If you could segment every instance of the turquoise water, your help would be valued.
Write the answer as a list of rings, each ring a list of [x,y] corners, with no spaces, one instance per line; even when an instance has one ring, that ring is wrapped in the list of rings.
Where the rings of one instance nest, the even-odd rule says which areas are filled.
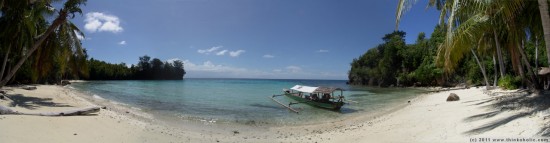
[[[337,120],[350,116],[362,114],[372,114],[389,110],[394,107],[404,104],[408,101],[424,91],[415,89],[403,88],[375,88],[352,86],[346,85],[344,80],[286,80],[264,79],[185,79],[174,81],[96,81],[75,83],[71,86],[87,94],[86,95],[98,97],[122,103],[139,108],[143,111],[177,120],[185,119],[192,120],[242,123],[247,124],[251,123],[258,124],[280,125],[316,123]],[[345,98],[358,102],[347,104],[339,112],[315,108],[304,104],[296,104],[291,106],[301,111],[299,115],[287,110],[271,100],[269,96],[282,93],[282,88],[289,88],[297,84],[313,86],[320,86],[339,87],[345,89],[344,94]],[[284,96],[280,96],[275,98],[285,104],[293,100]]]

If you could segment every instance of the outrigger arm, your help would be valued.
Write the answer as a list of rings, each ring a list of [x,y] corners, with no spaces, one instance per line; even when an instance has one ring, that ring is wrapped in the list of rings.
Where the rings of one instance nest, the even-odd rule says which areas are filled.
[[[274,97],[277,96],[277,95],[272,95],[274,96],[268,97],[270,98],[277,103],[282,106],[290,110],[291,111],[296,112],[294,113],[298,113],[300,112],[290,107],[290,105],[293,103],[291,102],[288,106],[276,100]],[[278,95],[278,96],[282,96],[280,95]],[[299,103],[294,103],[297,104]]]

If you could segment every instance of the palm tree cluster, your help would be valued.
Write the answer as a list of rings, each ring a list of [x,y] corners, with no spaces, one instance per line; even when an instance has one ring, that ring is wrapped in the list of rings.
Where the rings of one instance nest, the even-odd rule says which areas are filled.
[[[546,57],[550,57],[550,48],[550,44],[544,44],[550,42],[550,20],[547,0],[439,0],[429,0],[428,6],[437,8],[440,12],[440,25],[446,25],[446,33],[444,41],[440,44],[437,53],[436,63],[445,69],[447,75],[452,74],[459,66],[461,62],[466,56],[473,55],[483,75],[485,85],[490,86],[488,71],[494,70],[495,81],[498,77],[502,78],[508,75],[514,75],[520,78],[523,83],[534,89],[541,89],[541,79],[537,77],[537,69],[539,65],[539,51],[546,51]],[[417,0],[400,0],[398,4],[396,15],[396,29],[398,29],[399,22],[402,16]],[[494,69],[488,69],[483,64],[485,60],[492,60],[494,64]],[[528,49],[526,45],[535,43],[535,53],[526,52]],[[547,48],[539,50],[537,45],[545,45]],[[541,64],[546,65],[550,62],[550,58],[547,58],[547,62]],[[535,60],[529,59],[534,56]],[[497,83],[493,82],[493,86]]]
[[[68,20],[74,18],[75,14],[82,14],[80,6],[86,3],[86,0],[68,0],[64,2],[61,8],[55,8],[52,4],[61,0],[0,0],[0,88],[9,82],[14,80],[16,76],[27,76],[34,81],[52,81],[57,82],[68,76],[87,76],[86,68],[86,51],[82,46],[79,37],[85,35],[73,23]],[[50,21],[49,17],[56,17]]]

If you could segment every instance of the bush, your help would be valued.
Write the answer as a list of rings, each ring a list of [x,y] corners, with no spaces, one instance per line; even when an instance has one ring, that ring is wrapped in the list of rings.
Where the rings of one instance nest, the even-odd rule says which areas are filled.
[[[502,87],[502,88],[511,90],[516,89],[520,86],[521,82],[521,78],[519,77],[514,77],[510,75],[505,75],[505,76],[500,78],[498,81],[498,86]]]

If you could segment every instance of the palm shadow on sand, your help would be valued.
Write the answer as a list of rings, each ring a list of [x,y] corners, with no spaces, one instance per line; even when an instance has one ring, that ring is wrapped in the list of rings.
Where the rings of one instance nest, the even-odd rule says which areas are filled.
[[[515,110],[526,109],[525,111],[519,112],[509,116],[500,118],[486,124],[476,127],[465,132],[462,134],[470,135],[474,135],[483,133],[492,130],[515,120],[531,116],[546,110],[550,108],[550,94],[535,95],[531,95],[530,93],[521,92],[511,93],[514,95],[508,95],[500,97],[494,96],[488,99],[481,100],[471,105],[481,105],[489,103],[490,104],[480,107],[483,108],[491,109],[492,111],[480,114],[470,116],[462,120],[465,122],[470,122],[484,120],[489,120],[497,118],[497,115],[506,112]],[[542,127],[538,133],[542,136],[550,137],[550,124],[546,124],[546,125]]]
[[[42,98],[25,96],[21,94],[13,94],[9,95],[6,95],[8,98],[12,100],[12,101],[9,106],[11,107],[15,107],[17,106],[32,110],[39,108],[42,106],[53,107],[72,107],[72,106],[62,103],[57,103],[53,102],[51,98]]]

